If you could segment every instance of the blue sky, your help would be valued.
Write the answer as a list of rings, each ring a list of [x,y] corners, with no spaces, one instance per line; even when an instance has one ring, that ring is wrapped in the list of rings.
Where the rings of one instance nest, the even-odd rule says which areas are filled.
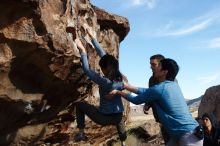
[[[206,89],[212,86],[220,84],[220,5],[220,0],[214,0],[205,1],[197,0],[135,0],[91,0],[91,3],[111,13],[126,17],[129,21],[131,29],[129,33],[120,45],[120,59],[119,57],[121,71],[128,77],[130,83],[136,86],[147,87],[148,80],[152,73],[150,68],[149,61],[150,56],[157,54],[162,54],[166,57],[171,58],[176,60],[180,67],[180,71],[177,77],[178,82],[186,99],[196,98],[204,94]]]

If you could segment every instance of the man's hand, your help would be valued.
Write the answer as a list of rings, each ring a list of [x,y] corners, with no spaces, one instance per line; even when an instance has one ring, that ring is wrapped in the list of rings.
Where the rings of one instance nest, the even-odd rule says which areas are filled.
[[[123,80],[124,89],[127,89],[129,86],[128,80]]]
[[[137,94],[138,88],[131,85],[126,81],[123,81],[124,86],[124,90],[125,89],[129,91]]]
[[[81,41],[77,38],[75,41],[75,42],[77,46],[80,51],[80,52],[85,53],[86,53],[86,50],[83,45]]]

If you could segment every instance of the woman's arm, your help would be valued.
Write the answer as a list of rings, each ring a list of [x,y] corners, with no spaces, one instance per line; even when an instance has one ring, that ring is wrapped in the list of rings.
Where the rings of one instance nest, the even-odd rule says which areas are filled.
[[[104,50],[97,41],[95,36],[93,32],[88,26],[83,26],[85,27],[87,32],[91,39],[91,41],[95,48],[97,53],[100,57],[102,57],[107,54],[106,53]]]
[[[108,86],[106,85],[111,84],[111,81],[105,78],[104,78],[97,73],[93,70],[91,70],[88,63],[87,54],[86,50],[81,41],[77,38],[75,41],[78,48],[81,53],[81,58],[83,69],[85,73],[90,79],[96,83],[101,86]]]

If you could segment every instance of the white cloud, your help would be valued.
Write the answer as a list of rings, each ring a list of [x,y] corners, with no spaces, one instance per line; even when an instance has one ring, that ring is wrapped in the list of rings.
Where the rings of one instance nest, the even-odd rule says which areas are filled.
[[[216,38],[209,39],[211,38],[200,39],[199,41],[196,41],[192,42],[192,44],[188,47],[190,48],[197,51],[199,50],[200,51],[204,51],[219,50],[220,48],[220,37],[216,37]]]
[[[133,6],[138,6],[143,4],[144,2],[144,0],[133,0],[132,3]]]
[[[210,10],[212,11],[208,12],[205,14],[198,17],[193,18],[190,20],[179,20],[173,21],[175,20],[168,20],[170,21],[166,24],[161,24],[163,25],[162,27],[158,29],[157,33],[155,33],[155,36],[163,37],[170,36],[180,36],[189,35],[194,33],[199,32],[208,28],[211,26],[215,25],[219,25],[220,21],[220,15],[219,10]],[[214,45],[211,47],[215,47]],[[216,44],[216,43],[217,42],[213,43]]]
[[[168,30],[170,31],[163,34],[165,36],[181,36],[191,34],[195,32],[201,31],[202,30],[206,28],[210,25],[211,21],[211,19],[207,19],[209,20],[205,20],[203,21],[198,23],[186,28],[183,28],[175,30]]]
[[[146,3],[149,9],[151,9],[155,8],[156,4],[156,0],[147,0]]]
[[[203,85],[211,83],[217,80],[220,76],[220,74],[218,73],[216,73],[214,74],[201,77],[198,78],[198,81],[202,83],[200,84],[204,84]]]
[[[220,37],[212,39],[208,45],[208,48],[215,49],[220,49]]]
[[[156,0],[131,0],[130,6],[128,7],[136,7],[143,6],[147,6],[148,9],[152,9],[155,8],[156,4]]]

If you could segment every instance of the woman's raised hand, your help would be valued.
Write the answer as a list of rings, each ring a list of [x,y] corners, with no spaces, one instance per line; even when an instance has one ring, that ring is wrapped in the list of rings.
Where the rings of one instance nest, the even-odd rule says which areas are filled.
[[[90,37],[93,39],[94,38],[95,38],[94,32],[92,30],[87,24],[85,24],[83,25],[85,29],[89,36]]]
[[[79,38],[76,38],[75,41],[76,44],[81,53],[86,53],[86,50]]]

